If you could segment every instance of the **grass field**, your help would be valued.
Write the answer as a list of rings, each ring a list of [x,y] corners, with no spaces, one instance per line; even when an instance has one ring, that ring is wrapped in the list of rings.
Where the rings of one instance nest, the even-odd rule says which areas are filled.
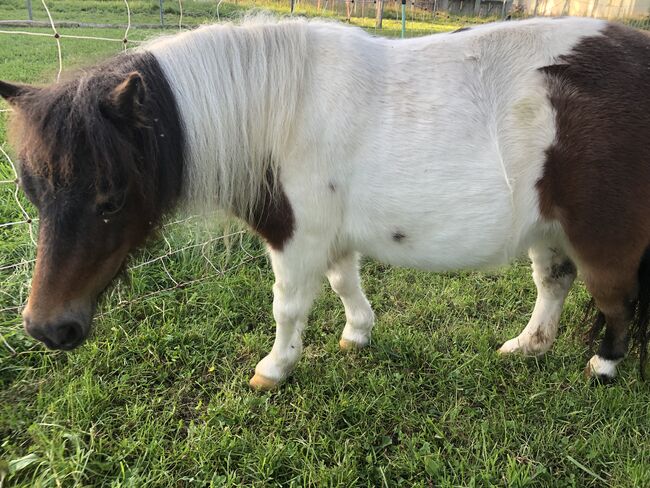
[[[589,354],[581,339],[587,294],[579,284],[569,297],[556,347],[543,359],[499,358],[494,349],[525,326],[536,296],[526,263],[486,273],[431,274],[387,267],[373,261],[364,261],[362,272],[366,291],[378,317],[371,347],[353,354],[340,353],[336,344],[345,319],[340,301],[324,286],[309,321],[304,356],[291,379],[275,393],[250,392],[247,383],[255,365],[271,347],[274,329],[271,313],[272,272],[257,238],[233,235],[229,254],[222,240],[208,241],[222,231],[189,222],[168,225],[164,235],[133,259],[133,266],[166,254],[167,258],[133,269],[129,283],[120,283],[103,301],[93,337],[75,353],[50,352],[24,335],[17,309],[28,291],[29,264],[5,267],[34,257],[27,224],[0,227],[0,408],[0,486],[431,486],[650,487],[650,387],[639,380],[635,356],[623,363],[619,380],[613,386],[593,387],[581,375]],[[27,82],[52,80],[58,66],[53,39],[0,34],[0,78]],[[89,22],[121,22],[120,2],[50,1],[54,14],[78,21],[83,4]],[[117,52],[122,46],[102,41],[62,39],[64,64],[69,67]],[[3,182],[0,186],[0,224],[24,219],[14,199],[14,184]],[[62,29],[63,33],[121,38],[123,29]],[[22,0],[0,5],[0,18],[14,18]],[[9,163],[0,154],[0,180],[14,179]],[[130,37],[136,41],[157,32],[135,29]],[[6,140],[4,114],[0,112],[0,145]],[[140,23],[155,21],[154,11]],[[430,30],[454,28],[448,23]]]

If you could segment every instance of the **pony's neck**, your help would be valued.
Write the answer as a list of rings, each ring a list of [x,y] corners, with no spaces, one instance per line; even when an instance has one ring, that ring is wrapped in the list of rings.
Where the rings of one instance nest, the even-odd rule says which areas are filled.
[[[292,126],[305,76],[307,55],[306,22],[297,21],[278,23],[249,23],[242,26],[224,25],[207,26],[181,35],[159,40],[146,47],[159,61],[176,97],[186,137],[185,166],[183,197],[186,203],[203,208],[221,208],[241,216],[250,215],[269,185],[275,186],[281,162],[291,136]]]

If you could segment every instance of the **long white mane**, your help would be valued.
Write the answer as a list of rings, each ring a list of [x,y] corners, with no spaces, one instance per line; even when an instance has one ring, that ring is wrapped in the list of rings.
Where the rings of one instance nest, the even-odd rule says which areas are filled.
[[[191,206],[203,209],[216,207],[228,210],[242,217],[248,217],[259,202],[264,186],[274,190],[278,173],[279,158],[291,137],[293,120],[301,95],[307,60],[306,21],[297,20],[277,22],[267,16],[246,19],[241,25],[227,24],[205,26],[176,36],[161,38],[145,46],[160,62],[176,95],[185,128],[187,147],[184,189],[184,198]]]

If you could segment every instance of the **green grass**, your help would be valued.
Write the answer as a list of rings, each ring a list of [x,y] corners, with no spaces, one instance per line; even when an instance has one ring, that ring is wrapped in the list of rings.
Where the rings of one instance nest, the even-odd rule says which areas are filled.
[[[221,241],[193,248],[132,271],[130,283],[120,283],[103,301],[93,337],[74,354],[50,352],[24,335],[16,310],[0,313],[0,475],[6,486],[507,486],[643,487],[650,485],[650,387],[638,379],[634,357],[626,361],[615,386],[593,388],[581,376],[588,354],[580,338],[587,295],[580,284],[573,289],[562,318],[563,328],[554,350],[542,359],[498,358],[494,348],[523,329],[534,304],[535,292],[526,263],[488,273],[433,274],[391,268],[365,260],[362,270],[365,287],[378,319],[371,347],[357,353],[343,355],[336,346],[344,321],[342,305],[324,286],[306,329],[304,356],[290,380],[277,392],[261,394],[248,390],[247,380],[272,343],[271,291],[272,273],[265,257],[248,258],[262,253],[261,243],[249,235],[232,241],[229,256]],[[29,82],[50,80],[57,70],[53,39],[0,34],[0,78]],[[190,223],[173,225],[134,260],[136,264],[207,239],[217,231]],[[26,225],[0,228],[0,267],[34,257]],[[63,39],[64,65],[72,66],[119,51],[120,45],[97,41]],[[29,266],[0,271],[0,310],[20,304],[28,291]],[[22,219],[10,184],[0,184],[0,223]],[[122,30],[73,29],[68,32],[120,38]],[[0,180],[14,178],[8,163],[0,156]],[[204,254],[219,268],[229,270],[220,275],[212,271]],[[176,289],[167,272],[178,282],[202,281]],[[133,39],[147,37],[153,32],[134,30]],[[5,121],[0,122],[0,142],[5,141]],[[82,2],[49,2],[74,7]],[[3,2],[0,18],[10,17]],[[85,7],[109,2],[86,2]]]

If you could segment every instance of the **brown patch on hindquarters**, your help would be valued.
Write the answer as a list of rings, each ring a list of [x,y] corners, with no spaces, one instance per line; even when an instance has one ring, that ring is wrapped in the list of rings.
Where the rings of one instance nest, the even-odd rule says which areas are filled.
[[[547,77],[550,101],[556,112],[557,133],[555,142],[548,150],[543,176],[537,183],[541,214],[548,219],[560,221],[581,261],[617,266],[622,251],[638,262],[650,240],[650,137],[650,42],[650,35],[617,25],[609,25],[602,36],[584,38],[569,54],[560,57],[558,64],[541,68]]]
[[[617,25],[608,25],[599,36],[583,38],[570,53],[559,57],[558,63],[540,70],[546,75],[549,99],[556,113],[556,139],[546,152],[547,157],[542,178],[537,183],[542,217],[560,222],[571,244],[588,288],[606,319],[607,327],[599,354],[604,357],[621,358],[627,349],[628,324],[631,318],[630,301],[637,308],[641,260],[650,242],[650,108],[650,34]],[[646,331],[647,314],[637,312],[636,330]],[[648,340],[641,338],[641,346]]]

